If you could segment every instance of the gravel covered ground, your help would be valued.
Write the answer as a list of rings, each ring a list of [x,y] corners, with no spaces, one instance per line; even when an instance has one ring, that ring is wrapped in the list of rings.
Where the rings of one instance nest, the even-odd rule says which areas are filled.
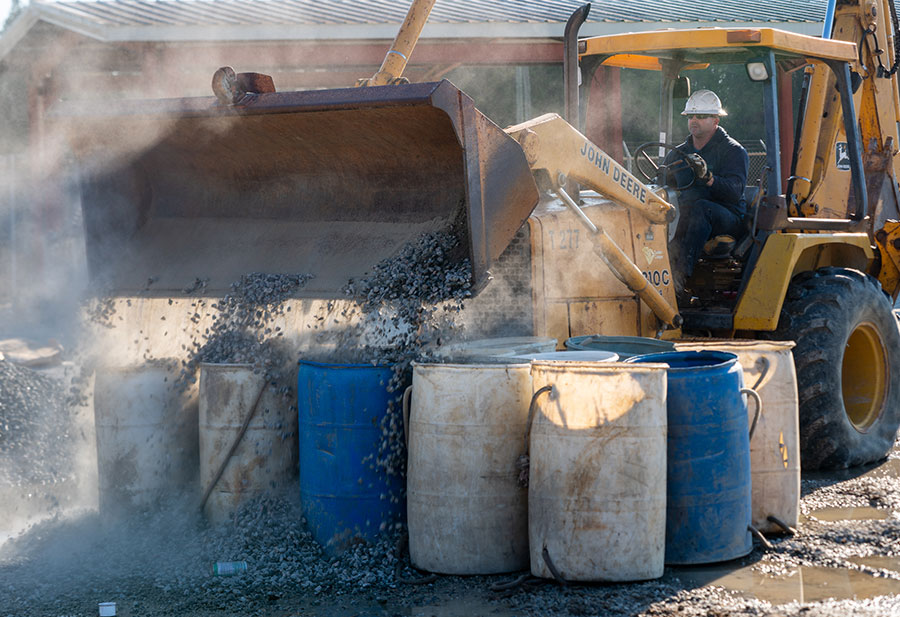
[[[232,521],[209,527],[193,510],[174,499],[164,511],[140,512],[127,519],[112,520],[92,511],[60,515],[42,522],[0,546],[0,616],[93,615],[100,601],[116,601],[119,615],[583,615],[778,616],[900,615],[900,519],[894,513],[900,499],[900,449],[893,458],[871,470],[804,478],[800,534],[793,538],[772,538],[774,549],[765,553],[758,547],[745,559],[710,568],[667,568],[662,580],[630,584],[565,586],[532,580],[511,589],[500,589],[518,575],[483,577],[438,577],[434,580],[410,568],[402,536],[386,538],[376,546],[359,544],[338,558],[326,557],[304,529],[296,490],[250,502]],[[697,586],[731,572],[745,572],[775,588],[802,567],[814,572],[829,567],[837,573],[853,573],[867,583],[856,590],[863,598],[809,601],[767,602],[765,585],[742,595],[716,586]],[[210,567],[215,561],[246,560],[248,572],[234,577],[213,577]],[[821,514],[837,508],[866,509],[869,520],[834,520]]]

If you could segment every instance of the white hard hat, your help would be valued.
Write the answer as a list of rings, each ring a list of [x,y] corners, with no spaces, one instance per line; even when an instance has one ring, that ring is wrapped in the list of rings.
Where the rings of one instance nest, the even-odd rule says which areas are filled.
[[[727,112],[722,108],[721,101],[715,93],[709,90],[698,90],[689,97],[686,103],[685,108],[681,115],[692,115],[696,114],[705,115],[727,116]]]

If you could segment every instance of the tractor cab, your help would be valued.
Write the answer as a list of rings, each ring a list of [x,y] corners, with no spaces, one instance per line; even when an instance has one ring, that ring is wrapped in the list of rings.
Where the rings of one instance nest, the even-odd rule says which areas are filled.
[[[711,238],[685,286],[687,291],[679,305],[686,330],[731,334],[740,329],[773,330],[776,323],[755,321],[741,301],[764,281],[754,280],[755,266],[770,235],[790,230],[817,231],[859,231],[867,212],[859,130],[851,98],[859,83],[851,69],[857,59],[854,44],[769,29],[712,29],[685,31],[672,30],[580,39],[578,51],[582,73],[581,112],[578,121],[587,134],[646,183],[665,189],[668,201],[676,206],[694,181],[685,177],[685,161],[669,155],[689,134],[682,111],[691,92],[706,88],[717,93],[728,113],[719,124],[748,151],[750,166],[742,201],[746,211],[740,232],[729,238]],[[847,170],[830,181],[832,191],[843,192],[843,211],[814,211],[806,207],[822,174],[822,163]],[[828,95],[839,99],[837,118],[803,117],[826,93],[811,90],[811,75],[825,71]],[[825,151],[826,140],[812,139],[811,130],[838,130],[841,152]],[[669,238],[673,237],[677,221],[670,225]]]

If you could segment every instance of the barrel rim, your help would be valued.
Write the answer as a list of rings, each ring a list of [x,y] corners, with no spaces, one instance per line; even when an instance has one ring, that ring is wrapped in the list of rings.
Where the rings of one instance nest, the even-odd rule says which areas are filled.
[[[530,354],[524,353],[513,356],[531,362],[545,360],[553,362],[614,362],[618,361],[620,357],[617,352],[606,350],[562,350],[564,351],[542,352]],[[586,356],[591,355],[597,355],[600,356],[592,359],[586,357],[582,358],[577,358],[582,354]]]
[[[298,366],[305,365],[318,368],[339,369],[391,369],[395,366],[391,364],[353,363],[331,363],[300,359],[297,363]]]
[[[762,348],[770,347],[776,350],[788,350],[792,349],[796,346],[796,342],[791,340],[740,339],[712,338],[695,337],[695,338],[674,339],[675,346],[675,350],[678,351],[680,346],[692,346],[708,345],[712,347],[723,346],[728,346],[752,349],[757,347]],[[685,351],[691,351],[686,348]]]
[[[503,359],[533,353],[538,353],[556,350],[558,339],[550,337],[517,336],[515,337],[504,337],[486,338],[469,341],[461,341],[450,343],[438,347],[429,355],[453,363],[494,363],[498,361],[503,364]]]
[[[633,371],[638,368],[659,369],[669,369],[668,365],[664,363],[651,362],[633,363],[626,361],[607,362],[601,361],[572,361],[550,360],[535,360],[531,362],[531,367],[543,370],[550,369],[562,370],[579,369],[615,369],[619,371],[623,369],[629,369],[629,371]]]
[[[625,363],[637,363],[657,362],[668,365],[668,371],[698,371],[713,370],[738,363],[738,357],[735,353],[713,350],[700,350],[680,351],[679,350],[634,356],[626,360]],[[700,356],[706,356],[715,361],[714,363],[685,366],[673,366],[665,359],[686,359],[691,357],[699,359]]]
[[[482,362],[478,361],[472,362],[450,361],[449,362],[413,361],[411,364],[414,370],[418,368],[425,369],[429,369],[437,367],[445,368],[460,369],[484,368],[485,369],[507,369],[510,367],[517,367],[528,368],[530,365],[530,361],[524,360],[520,360],[513,362],[504,362],[502,357],[496,357],[501,361],[493,362]]]
[[[437,348],[437,351],[447,350],[451,351],[462,350],[477,350],[492,349],[498,347],[509,347],[517,344],[538,345],[557,345],[558,339],[552,337],[534,336],[510,336],[508,337],[493,337],[476,339],[465,341],[457,341],[445,344]]]

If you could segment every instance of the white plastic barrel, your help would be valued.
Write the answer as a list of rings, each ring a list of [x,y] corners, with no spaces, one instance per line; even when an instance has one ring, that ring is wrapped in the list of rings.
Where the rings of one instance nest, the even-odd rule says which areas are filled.
[[[214,522],[225,520],[247,500],[271,490],[281,488],[293,481],[297,462],[297,414],[292,411],[290,402],[272,388],[265,386],[264,376],[254,373],[250,364],[213,364],[205,363],[200,365],[199,394],[199,424],[200,480],[201,490],[206,493],[236,440],[246,419],[256,405],[256,410],[234,452],[225,465],[221,476],[212,488],[204,508],[204,514]]]
[[[693,339],[676,343],[677,350],[691,350],[708,349],[735,353],[743,369],[745,386],[754,388],[760,396],[763,407],[753,436],[750,442],[752,495],[752,525],[763,532],[782,532],[781,527],[767,518],[773,516],[793,528],[798,525],[800,489],[800,459],[797,380],[791,350],[794,346],[794,342],[747,340]],[[755,406],[748,405],[752,414]]]
[[[414,364],[408,427],[407,507],[410,558],[413,565],[423,570],[451,574],[488,574],[520,570],[529,566],[527,490],[517,484],[516,458],[523,453],[525,429],[531,393],[530,366],[526,364]]]
[[[94,406],[98,460],[99,509],[101,513],[115,513],[134,508],[154,506],[167,499],[187,494],[193,497],[196,492],[198,465],[198,414],[196,397],[175,387],[174,382],[178,375],[177,362],[126,367],[98,368],[95,375]]]
[[[531,364],[536,410],[530,433],[529,512],[530,567],[533,575],[548,578],[554,576],[551,563],[562,578],[573,581],[631,581],[657,578],[663,575],[666,519],[666,365],[649,364],[587,363],[536,361]]]

